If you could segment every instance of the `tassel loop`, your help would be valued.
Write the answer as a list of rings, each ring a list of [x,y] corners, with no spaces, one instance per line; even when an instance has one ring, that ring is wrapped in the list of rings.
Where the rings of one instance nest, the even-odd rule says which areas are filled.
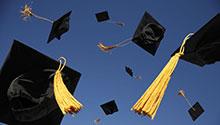
[[[57,71],[60,71],[61,72],[65,66],[66,64],[66,59],[64,57],[60,57],[58,60],[60,63]],[[62,61],[63,61],[63,62],[62,63]]]

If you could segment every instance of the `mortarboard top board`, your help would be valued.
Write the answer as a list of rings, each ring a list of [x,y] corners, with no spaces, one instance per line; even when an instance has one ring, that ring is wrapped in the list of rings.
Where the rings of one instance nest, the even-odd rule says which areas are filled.
[[[107,11],[103,11],[95,14],[96,16],[97,21],[99,22],[103,22],[109,20],[110,18]]]
[[[125,66],[125,71],[132,77],[133,77],[133,73],[132,69],[127,66]]]
[[[187,40],[184,47],[185,47],[184,56],[183,54],[180,58],[193,64],[195,64],[199,66],[203,66],[207,64],[212,64],[216,62],[216,61],[220,61],[220,34],[219,36],[220,30],[220,14],[218,14],[214,17],[200,29],[193,35]],[[177,52],[178,52],[180,48],[178,48],[172,55],[172,56]]]
[[[193,121],[195,121],[204,111],[204,110],[201,105],[197,102],[193,105],[193,107],[188,110],[189,113]]]
[[[63,115],[57,104],[53,94],[53,75],[59,66],[59,62],[58,62],[39,52],[18,41],[14,40],[13,44],[7,57],[0,71],[0,107],[0,122],[5,123],[11,125],[38,125],[43,124],[54,125],[58,125],[62,122]],[[63,79],[65,84],[70,92],[72,93],[74,92],[81,75],[79,72],[73,70],[66,66],[62,72]]]
[[[49,43],[55,38],[57,38],[59,41],[61,38],[61,36],[69,30],[69,24],[70,16],[72,11],[70,11],[57,20],[53,22],[53,25],[48,39],[47,43]]]
[[[160,42],[163,38],[165,32],[165,28],[156,21],[149,13],[145,12],[144,15],[141,20],[133,36],[132,41],[142,48],[148,52],[154,56],[160,44]]]
[[[103,110],[106,115],[113,114],[113,113],[118,111],[117,104],[116,106],[115,100],[111,100],[113,101],[110,101],[104,104],[100,105],[100,106]]]

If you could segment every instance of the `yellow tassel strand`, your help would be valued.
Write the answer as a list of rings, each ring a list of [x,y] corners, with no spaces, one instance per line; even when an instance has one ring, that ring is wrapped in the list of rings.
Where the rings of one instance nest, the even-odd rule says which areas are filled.
[[[184,48],[185,42],[189,39],[192,34],[193,33],[191,33],[187,35],[183,41],[182,45],[181,46],[180,51],[173,56],[171,58],[167,64],[160,73],[157,77],[145,92],[142,96],[131,109],[140,115],[142,115],[150,117],[153,120],[159,107],[163,97],[166,89],[170,80],[172,74],[181,56],[184,55]]]
[[[111,46],[107,46],[102,43],[98,43],[98,45],[97,45],[101,51],[106,52],[106,53],[113,49],[117,47],[118,46],[113,45]]]
[[[70,114],[74,114],[78,113],[83,106],[80,102],[76,100],[68,90],[63,81],[62,77],[61,72],[65,66],[66,63],[66,59],[64,57],[60,57],[59,62],[60,60],[60,64],[58,69],[55,74],[54,79],[54,92],[55,98],[59,107],[64,115],[68,113]],[[62,67],[62,60],[64,61],[63,64],[64,63]]]

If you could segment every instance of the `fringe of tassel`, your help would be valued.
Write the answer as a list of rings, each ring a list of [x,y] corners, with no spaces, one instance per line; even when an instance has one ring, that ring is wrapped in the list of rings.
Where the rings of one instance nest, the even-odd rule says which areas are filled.
[[[63,81],[61,73],[62,69],[64,68],[66,63],[66,59],[62,57],[58,60],[60,60],[60,64],[58,69],[55,74],[54,79],[54,92],[55,98],[59,107],[64,115],[68,113],[70,114],[74,114],[78,113],[83,106],[80,102],[76,100],[68,90]],[[64,63],[62,67],[62,63],[61,59],[65,60],[64,61]]]
[[[141,115],[150,117],[151,119],[155,119],[154,118],[162,100],[166,89],[171,78],[171,76],[176,67],[180,57],[184,54],[184,48],[185,42],[189,39],[192,34],[193,33],[189,33],[184,39],[179,52],[177,53],[172,57],[171,58],[167,64],[157,77],[145,92],[132,108],[131,110],[132,110]]]

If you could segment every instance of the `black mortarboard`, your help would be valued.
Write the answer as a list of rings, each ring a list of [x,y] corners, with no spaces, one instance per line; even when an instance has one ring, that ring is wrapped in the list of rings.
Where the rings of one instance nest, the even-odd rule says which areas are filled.
[[[201,105],[197,102],[193,105],[193,107],[188,110],[189,113],[193,121],[195,121],[204,111],[204,110]]]
[[[133,77],[133,73],[132,69],[127,66],[125,66],[125,70],[127,73],[128,74],[132,77]]]
[[[11,125],[45,125],[43,124],[52,125],[58,125],[62,122],[63,115],[56,102],[53,91],[53,76],[60,63],[48,57],[18,41],[14,40],[14,42],[6,59],[0,71],[0,101],[0,111],[0,122],[5,123]],[[80,73],[69,68],[65,67],[62,72],[63,79],[65,84],[70,92],[73,93],[76,87],[81,75]]]
[[[220,30],[220,14],[218,14],[213,18],[206,24],[187,40],[184,47],[185,47],[184,54],[180,58],[191,63],[195,64],[199,66],[203,66],[207,64],[212,64],[216,62],[216,61],[220,61],[220,34],[219,36]],[[172,56],[177,52],[178,52],[180,48],[178,48],[172,55]]]
[[[72,11],[70,11],[57,20],[53,22],[53,25],[48,39],[47,43],[49,43],[55,38],[57,38],[59,41],[61,38],[61,36],[69,30],[69,24],[70,16]]]
[[[95,14],[96,16],[97,21],[100,22],[106,21],[110,19],[107,11],[102,11],[104,12],[100,12]]]
[[[145,11],[144,15],[141,20],[133,36],[132,41],[145,50],[153,55],[155,55],[156,52],[160,44],[160,42],[164,36],[165,30],[165,28],[156,21],[151,15],[146,12]]]
[[[117,104],[116,106],[115,100],[111,100],[113,101],[110,101],[104,104],[100,105],[100,106],[103,110],[106,115],[113,114],[113,113],[118,111]]]

